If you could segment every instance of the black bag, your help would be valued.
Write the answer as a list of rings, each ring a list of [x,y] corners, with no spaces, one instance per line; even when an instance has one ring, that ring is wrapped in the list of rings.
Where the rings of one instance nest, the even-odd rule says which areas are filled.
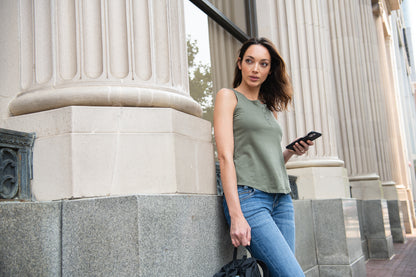
[[[253,258],[254,257],[248,258],[245,254],[242,259],[237,259],[237,248],[234,248],[233,260],[221,268],[221,270],[212,277],[237,277],[235,276],[244,277],[260,277],[262,276],[259,269],[259,264],[263,271],[263,277],[268,277],[269,273],[268,269],[266,265],[263,261]]]

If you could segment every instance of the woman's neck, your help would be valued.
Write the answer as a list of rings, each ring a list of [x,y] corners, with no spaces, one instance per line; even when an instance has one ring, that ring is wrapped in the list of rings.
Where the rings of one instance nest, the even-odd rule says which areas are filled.
[[[258,100],[259,94],[259,92],[260,88],[248,87],[241,84],[239,86],[235,88],[236,90],[246,96],[246,98],[250,99],[251,100]]]

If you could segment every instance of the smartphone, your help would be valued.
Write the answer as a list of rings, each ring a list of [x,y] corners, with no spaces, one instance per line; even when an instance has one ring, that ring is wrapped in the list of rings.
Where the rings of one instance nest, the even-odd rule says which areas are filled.
[[[306,142],[306,141],[310,140],[312,141],[318,138],[323,134],[320,133],[315,131],[311,131],[305,136],[300,138],[286,146],[286,148],[294,151],[294,147],[295,143],[302,141]]]

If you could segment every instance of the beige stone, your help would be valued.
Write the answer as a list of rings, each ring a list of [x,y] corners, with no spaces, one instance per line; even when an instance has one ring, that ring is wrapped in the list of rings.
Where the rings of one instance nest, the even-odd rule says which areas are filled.
[[[379,179],[371,180],[364,180],[366,179],[360,180],[356,180],[352,181],[350,178],[351,193],[351,197],[356,198],[362,200],[373,200],[384,199],[383,194],[382,185],[381,187],[381,182]]]
[[[288,174],[298,176],[296,183],[298,188],[299,199],[321,199],[344,198],[349,198],[349,184],[346,169],[342,167],[305,167],[299,168],[288,169]]]
[[[389,200],[399,200],[398,191],[395,183],[393,182],[386,182],[388,183],[383,183],[382,186],[383,191],[384,199]]]
[[[64,108],[9,118],[2,124],[6,128],[28,132],[36,132],[37,137],[34,148],[34,177],[32,183],[33,194],[37,200],[49,200],[69,198],[147,193],[189,193],[216,194],[215,171],[214,158],[210,123],[197,117],[182,113],[172,109],[156,108],[94,107],[67,107]]]

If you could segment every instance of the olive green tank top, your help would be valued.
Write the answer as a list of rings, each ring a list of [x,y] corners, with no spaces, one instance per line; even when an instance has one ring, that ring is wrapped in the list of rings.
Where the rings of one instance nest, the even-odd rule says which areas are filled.
[[[284,161],[281,144],[282,134],[282,129],[273,115],[266,105],[257,100],[250,100],[236,90],[233,90],[237,98],[237,104],[234,111],[233,118],[234,150],[234,162],[236,170],[237,180],[237,185],[249,186],[268,193],[288,193],[291,191]]]

